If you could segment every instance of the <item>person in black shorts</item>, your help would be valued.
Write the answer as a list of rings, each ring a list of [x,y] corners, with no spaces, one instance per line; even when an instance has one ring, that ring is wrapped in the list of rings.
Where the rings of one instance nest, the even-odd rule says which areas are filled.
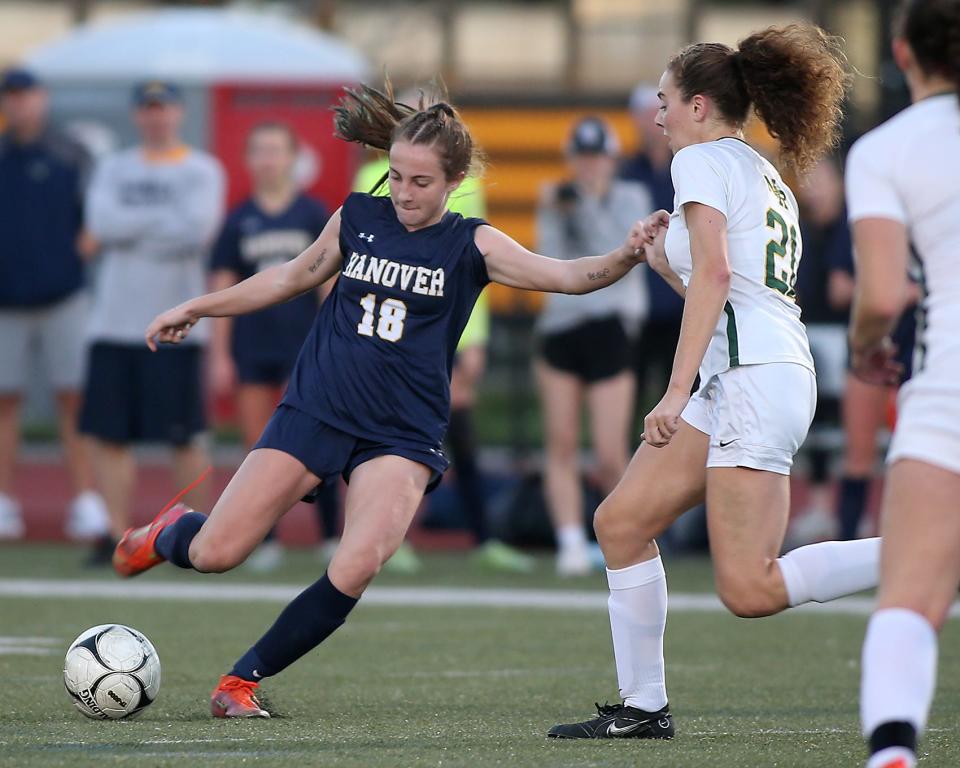
[[[142,328],[159,311],[204,289],[209,249],[223,216],[224,173],[217,159],[182,142],[181,129],[185,116],[182,92],[175,84],[155,81],[137,85],[133,92],[133,118],[141,143],[99,159],[88,189],[85,208],[88,248],[98,261],[94,299],[87,330],[90,343],[83,402],[78,429],[91,437],[96,474],[110,514],[113,540],[129,526],[137,465],[133,445],[157,442],[171,447],[173,481],[181,488],[210,464],[203,435],[206,422],[201,370],[207,327],[203,327],[184,345],[153,355],[142,346]],[[109,541],[95,553],[94,562],[109,564],[115,544]],[[204,488],[192,490],[190,502],[200,505],[204,500]]]
[[[246,161],[253,187],[253,194],[230,212],[214,246],[211,262],[211,288],[219,291],[270,267],[291,261],[319,236],[330,215],[321,204],[299,190],[294,175],[299,143],[295,132],[285,123],[267,122],[254,127],[247,138]],[[299,350],[311,327],[323,296],[333,287],[327,283],[316,291],[306,293],[286,303],[236,318],[216,318],[210,348],[210,379],[215,396],[236,396],[237,415],[245,446],[249,451],[264,430],[293,368]],[[326,485],[317,500],[318,521],[324,542],[337,537],[338,498],[337,483]],[[247,562],[252,569],[266,571],[278,566],[284,552],[272,529],[266,541]]]
[[[635,332],[646,313],[646,287],[641,270],[635,270],[629,277],[605,289],[583,296],[550,295],[537,324],[539,347],[535,366],[543,409],[546,438],[544,489],[558,545],[556,568],[560,576],[583,575],[593,566],[586,536],[579,456],[582,407],[587,406],[598,484],[605,494],[613,489],[627,466],[635,380],[631,364],[631,340],[626,329]],[[546,189],[537,216],[539,250],[567,260],[614,247],[631,221],[653,209],[648,190],[638,183],[616,179],[618,144],[611,127],[597,117],[588,117],[575,124],[566,149],[572,180]]]
[[[150,525],[128,531],[113,555],[116,572],[131,577],[164,561],[203,572],[225,572],[242,562],[284,513],[314,487],[342,476],[348,483],[343,536],[324,576],[293,600],[261,639],[242,656],[213,692],[210,709],[216,717],[268,717],[255,696],[260,679],[277,674],[318,645],[342,624],[370,582],[403,539],[425,492],[435,487],[448,464],[441,447],[450,412],[449,381],[456,345],[480,291],[490,281],[525,289],[583,294],[610,285],[629,273],[642,256],[638,238],[643,224],[636,221],[622,244],[605,255],[565,261],[535,255],[481,220],[447,212],[446,200],[477,162],[472,138],[454,108],[445,102],[414,108],[395,102],[389,84],[385,94],[366,86],[347,91],[336,112],[337,136],[390,152],[390,198],[352,193],[329,221],[318,239],[293,261],[266,269],[230,288],[190,300],[157,316],[146,329],[147,345],[183,343],[201,318],[241,315],[275,305],[313,289],[340,273],[302,348],[283,399],[254,449],[249,453],[208,517],[177,503],[162,511]]]

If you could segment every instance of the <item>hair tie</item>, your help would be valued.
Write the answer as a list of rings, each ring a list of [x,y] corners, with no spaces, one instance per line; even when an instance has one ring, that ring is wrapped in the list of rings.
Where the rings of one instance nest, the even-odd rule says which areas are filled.
[[[442,113],[447,116],[453,118],[455,115],[453,108],[448,104],[444,102],[438,102],[430,106],[430,107],[427,111],[435,114],[438,113]]]
[[[735,50],[730,55],[730,61],[737,75],[741,80],[744,79],[743,68],[743,53],[739,50]]]

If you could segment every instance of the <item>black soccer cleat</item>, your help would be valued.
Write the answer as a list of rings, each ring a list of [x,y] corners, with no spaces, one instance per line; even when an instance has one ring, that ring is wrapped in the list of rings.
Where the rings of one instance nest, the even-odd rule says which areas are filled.
[[[629,738],[658,739],[672,739],[674,735],[674,722],[668,706],[656,712],[648,712],[621,704],[607,705],[596,704],[598,716],[590,720],[577,723],[556,725],[546,734],[550,738],[580,739]]]

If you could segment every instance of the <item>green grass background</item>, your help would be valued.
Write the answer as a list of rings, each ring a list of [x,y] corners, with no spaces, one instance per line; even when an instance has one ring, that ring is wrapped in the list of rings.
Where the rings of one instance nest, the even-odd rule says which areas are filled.
[[[679,735],[673,742],[554,742],[543,738],[551,724],[590,715],[593,702],[617,698],[606,612],[492,608],[409,608],[360,605],[343,628],[322,647],[264,686],[279,717],[268,721],[215,721],[208,716],[208,695],[218,677],[272,621],[281,606],[266,604],[0,598],[0,634],[60,638],[63,648],[85,627],[109,621],[127,623],[143,631],[156,645],[164,667],[161,697],[137,721],[101,722],[84,719],[72,707],[62,687],[60,651],[48,656],[0,655],[0,766],[564,766],[859,766],[864,756],[857,720],[858,659],[866,618],[796,613],[751,622],[720,613],[673,613],[667,635],[668,684]],[[959,766],[960,660],[952,625],[941,643],[940,686],[921,766]],[[414,578],[384,577],[377,584],[408,585],[557,587],[546,557],[533,577],[491,577],[471,568],[461,555],[428,556],[426,572]],[[81,553],[62,547],[0,547],[0,578],[91,578],[77,564]],[[307,584],[322,570],[307,552],[291,557],[281,571],[263,580],[241,570],[221,578],[225,581]],[[700,558],[667,562],[671,590],[709,591],[710,567]],[[187,583],[202,577],[160,568],[144,578]],[[604,590],[602,576],[560,583],[559,587]]]

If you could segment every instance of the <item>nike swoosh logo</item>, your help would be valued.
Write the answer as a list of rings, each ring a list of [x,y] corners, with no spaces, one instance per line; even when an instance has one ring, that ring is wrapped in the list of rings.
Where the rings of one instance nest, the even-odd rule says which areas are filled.
[[[607,733],[608,736],[619,736],[628,734],[651,722],[650,720],[646,720],[637,722],[624,727],[618,728],[615,721],[608,726]]]
[[[720,448],[725,447],[740,439],[739,438],[735,438],[730,440],[723,442],[725,441],[720,441],[719,444]]]
[[[257,669],[252,670],[252,675],[257,678],[261,678],[262,676]]]

